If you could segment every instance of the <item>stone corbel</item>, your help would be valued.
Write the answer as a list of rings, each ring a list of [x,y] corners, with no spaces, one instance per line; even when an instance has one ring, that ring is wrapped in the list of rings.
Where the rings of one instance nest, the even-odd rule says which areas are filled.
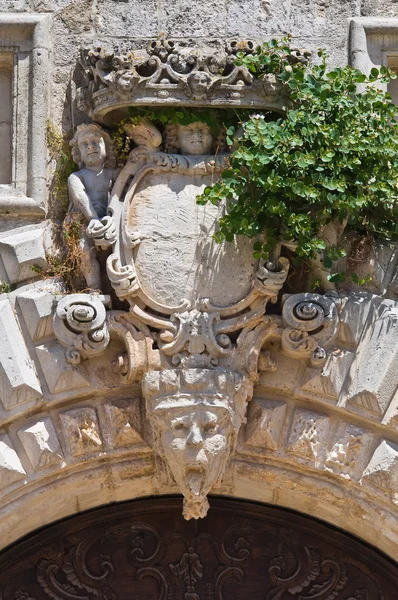
[[[121,353],[112,361],[112,369],[121,376],[121,383],[128,384],[141,379],[148,370],[160,368],[159,352],[152,349],[153,341],[151,333],[147,327],[141,323],[138,327],[132,314],[127,312],[106,310],[110,305],[110,296],[87,294],[70,294],[59,301],[54,318],[54,333],[60,344],[66,348],[66,357],[69,363],[77,365],[83,360],[99,356],[104,353],[108,346],[111,338],[121,340],[125,347],[125,351]]]
[[[87,294],[71,294],[63,298],[58,303],[54,317],[54,333],[60,344],[66,348],[66,358],[70,364],[79,364],[82,359],[87,359],[102,354],[108,346],[110,338],[106,320],[106,307],[110,305],[110,296]]]

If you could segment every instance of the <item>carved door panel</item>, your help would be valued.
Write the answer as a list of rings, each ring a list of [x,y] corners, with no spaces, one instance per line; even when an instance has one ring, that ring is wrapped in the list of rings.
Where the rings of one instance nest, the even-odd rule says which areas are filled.
[[[205,519],[186,522],[181,515],[181,499],[163,498],[111,506],[74,517],[34,535],[0,555],[0,596],[2,600],[320,600],[392,600],[397,599],[398,567],[360,542],[319,523],[287,511],[239,501],[212,499],[210,511]]]

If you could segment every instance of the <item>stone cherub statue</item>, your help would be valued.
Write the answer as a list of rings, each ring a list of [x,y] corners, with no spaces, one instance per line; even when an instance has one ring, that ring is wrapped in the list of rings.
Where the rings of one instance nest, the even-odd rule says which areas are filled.
[[[71,142],[73,160],[79,165],[80,170],[70,175],[68,182],[68,186],[70,202],[68,219],[77,218],[89,224],[81,236],[80,246],[82,251],[81,256],[81,268],[88,288],[97,289],[101,288],[100,266],[96,257],[96,246],[107,247],[112,243],[115,235],[115,229],[113,221],[106,215],[110,198],[110,193],[119,171],[115,166],[115,155],[113,143],[110,137],[102,128],[95,124],[79,125]]]
[[[107,248],[115,241],[116,229],[112,216],[122,196],[123,191],[129,179],[136,174],[140,159],[153,152],[157,151],[162,141],[161,134],[146,118],[141,123],[134,125],[126,125],[126,132],[137,146],[131,152],[127,163],[122,170],[115,168],[115,151],[111,137],[97,124],[79,125],[71,142],[73,159],[81,169],[69,176],[68,183],[70,203],[68,219],[77,218],[86,222],[87,226],[81,237],[81,268],[88,288],[97,289],[101,288],[100,266],[96,257],[96,248]]]

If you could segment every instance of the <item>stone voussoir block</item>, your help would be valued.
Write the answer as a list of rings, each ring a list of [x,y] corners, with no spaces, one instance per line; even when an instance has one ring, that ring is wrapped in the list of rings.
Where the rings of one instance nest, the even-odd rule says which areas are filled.
[[[337,429],[335,436],[335,440],[327,456],[325,463],[325,469],[346,479],[350,479],[355,480],[359,479],[368,460],[370,450],[375,436],[370,432],[352,424],[342,423]]]
[[[36,342],[53,334],[53,316],[55,301],[54,295],[49,291],[37,289],[33,289],[22,293],[17,296],[17,302],[23,316],[32,341]]]
[[[387,496],[391,497],[394,504],[398,505],[398,445],[388,440],[383,439],[380,443],[373,454],[363,473],[361,480],[361,484],[368,484],[382,490]]]
[[[142,429],[140,409],[140,398],[128,399],[120,399],[107,402],[104,406],[105,422],[101,421],[101,426],[103,433],[103,437],[112,448],[129,447],[140,445],[144,443],[141,433]]]
[[[59,413],[59,417],[64,437],[70,453],[72,457],[79,458],[103,451],[102,437],[99,426],[97,414],[94,408],[86,406]]]
[[[374,321],[367,326],[362,339],[359,345],[348,375],[349,386],[340,403],[353,411],[375,419],[380,420],[389,408],[398,384],[398,303],[385,299],[378,308]]]
[[[38,470],[61,463],[63,460],[62,452],[56,431],[50,417],[45,417],[23,428],[18,431],[18,436],[31,463],[34,469]]]
[[[0,437],[0,490],[25,479],[26,474],[17,453],[13,447],[8,435],[4,435]]]
[[[296,409],[294,414],[287,444],[287,450],[299,457],[313,461],[317,464],[322,460],[324,450],[330,430],[330,420],[327,415],[318,413],[304,409]]]
[[[34,365],[25,343],[23,336],[12,307],[8,299],[0,300],[0,398],[5,408],[9,410],[18,405],[33,401],[41,397],[42,394],[41,387]]]
[[[37,276],[37,273],[31,268],[35,266],[42,268],[46,265],[46,240],[47,234],[45,225],[41,224],[37,225],[30,225],[6,232],[0,234],[0,254],[10,284],[18,283]]]
[[[259,450],[264,449],[276,450],[279,444],[282,430],[285,420],[287,406],[285,403],[269,400],[255,398],[249,403],[247,422],[245,434],[245,444],[254,447]]]
[[[51,394],[62,393],[84,388],[90,386],[90,382],[81,366],[73,366],[67,362],[65,355],[65,349],[56,341],[40,345],[36,349],[36,353],[48,387]]]

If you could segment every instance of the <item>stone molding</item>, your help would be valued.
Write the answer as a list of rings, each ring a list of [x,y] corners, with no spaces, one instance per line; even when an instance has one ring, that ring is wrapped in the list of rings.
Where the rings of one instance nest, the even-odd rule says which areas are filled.
[[[49,74],[51,55],[51,16],[42,14],[10,13],[1,13],[0,18],[0,51],[14,52],[13,132],[26,132],[25,135],[14,133],[12,148],[12,181],[10,185],[0,186],[0,213],[27,216],[44,217],[45,213],[47,186],[47,156],[46,129],[48,114],[48,102],[50,93],[49,82]]]
[[[283,351],[281,339],[270,338],[262,349],[262,367],[247,414],[247,425],[242,426],[236,444],[236,455],[230,462],[222,481],[214,484],[210,493],[252,499],[292,508],[322,519],[361,537],[397,559],[398,519],[397,492],[398,466],[397,398],[398,304],[375,296],[361,294],[336,299],[339,321],[337,336],[330,345],[324,366],[312,365],[310,357],[297,361]],[[153,432],[142,401],[139,383],[130,382],[113,370],[125,348],[119,336],[111,334],[110,343],[103,353],[75,364],[68,362],[64,347],[56,341],[52,324],[56,306],[63,297],[58,288],[49,281],[33,284],[1,298],[8,308],[0,316],[6,323],[10,341],[2,346],[4,357],[0,357],[3,407],[0,452],[0,526],[2,547],[40,526],[94,506],[130,498],[178,492],[178,485],[162,477],[153,453]],[[20,363],[23,354],[19,349],[17,361],[22,370],[20,383],[4,370],[11,347],[15,349],[18,338],[28,362]],[[12,394],[3,387],[6,380],[14,391],[12,406],[3,403]],[[33,391],[31,397],[18,391],[22,386]],[[41,389],[36,392],[31,380],[34,375]],[[154,380],[145,394],[149,398],[153,393]]]

